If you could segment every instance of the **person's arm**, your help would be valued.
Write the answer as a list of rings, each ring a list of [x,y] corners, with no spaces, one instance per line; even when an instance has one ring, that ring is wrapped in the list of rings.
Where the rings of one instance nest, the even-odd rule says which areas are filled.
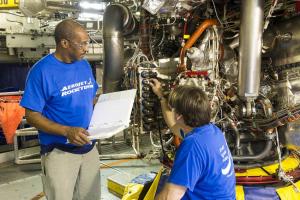
[[[160,97],[158,94],[158,97],[160,100],[161,107],[163,116],[167,125],[170,129],[172,127],[176,124],[175,117],[175,113],[171,110],[169,106],[166,98],[161,95]]]
[[[182,186],[173,184],[171,183],[166,183],[166,184],[161,192],[156,196],[155,200],[180,200],[182,198],[186,191],[186,188]]]
[[[175,113],[171,110],[169,106],[166,98],[164,97],[162,89],[161,84],[157,79],[151,79],[150,84],[154,93],[156,94],[160,101],[162,112],[164,119],[167,125],[173,134],[174,134],[182,138],[181,134],[180,133],[180,129],[181,129],[180,125],[176,123],[175,117]]]
[[[182,130],[182,126],[181,128],[180,124],[176,123],[175,118],[175,114],[169,107],[167,101],[167,99],[163,97],[160,101],[161,106],[164,119],[167,125],[173,134],[174,134],[182,139],[182,135],[180,134],[180,130]]]
[[[61,135],[67,137],[70,143],[77,145],[83,145],[91,142],[89,140],[87,137],[88,133],[84,128],[79,127],[75,127],[65,126],[54,122],[50,120],[43,116],[42,115],[41,113],[33,111],[29,109],[25,109],[25,117],[28,123],[39,130],[52,134]]]
[[[168,105],[167,99],[164,97],[161,84],[157,79],[151,79],[150,84],[154,93],[155,94],[156,94],[160,101],[162,111],[163,115],[163,116],[168,127],[170,128],[176,124],[175,118],[175,114],[174,113],[170,108]]]

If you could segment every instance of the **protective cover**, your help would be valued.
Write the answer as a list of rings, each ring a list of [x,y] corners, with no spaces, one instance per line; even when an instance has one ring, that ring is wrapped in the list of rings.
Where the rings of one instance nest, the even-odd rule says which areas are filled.
[[[4,134],[6,139],[7,144],[13,144],[13,140],[16,130],[22,119],[25,114],[25,109],[20,106],[19,103],[21,96],[2,96],[4,97],[0,97],[0,123]]]

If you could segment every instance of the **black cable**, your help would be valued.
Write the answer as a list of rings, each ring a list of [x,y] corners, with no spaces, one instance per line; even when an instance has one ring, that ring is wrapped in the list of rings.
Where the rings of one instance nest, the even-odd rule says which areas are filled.
[[[159,137],[162,149],[163,157],[164,158],[166,158],[166,151],[165,153],[163,142],[161,130],[159,119],[159,114],[158,110],[159,112],[159,107],[156,107],[155,105],[154,109],[156,112],[156,119],[158,127]]]
[[[267,170],[262,167],[260,167],[266,174],[270,176],[271,175],[273,174],[270,174]]]

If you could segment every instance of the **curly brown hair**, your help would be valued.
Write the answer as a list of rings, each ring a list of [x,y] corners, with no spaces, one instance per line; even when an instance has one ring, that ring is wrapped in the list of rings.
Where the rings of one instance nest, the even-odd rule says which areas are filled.
[[[178,86],[169,94],[168,102],[171,108],[175,109],[175,112],[183,116],[183,121],[184,119],[185,124],[191,127],[198,127],[209,123],[211,118],[211,106],[207,96],[199,87],[186,85]]]

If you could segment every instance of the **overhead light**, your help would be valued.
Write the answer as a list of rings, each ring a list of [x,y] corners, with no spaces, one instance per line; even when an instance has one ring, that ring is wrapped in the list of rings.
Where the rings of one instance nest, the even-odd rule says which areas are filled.
[[[79,6],[84,9],[88,9],[99,10],[104,10],[106,6],[106,3],[104,2],[96,3],[85,1],[83,1],[79,3]]]
[[[82,12],[84,13],[80,13],[79,16],[78,20],[94,20],[92,21],[96,20],[99,21],[97,20],[101,21],[103,20],[103,16],[102,14],[90,13]]]

